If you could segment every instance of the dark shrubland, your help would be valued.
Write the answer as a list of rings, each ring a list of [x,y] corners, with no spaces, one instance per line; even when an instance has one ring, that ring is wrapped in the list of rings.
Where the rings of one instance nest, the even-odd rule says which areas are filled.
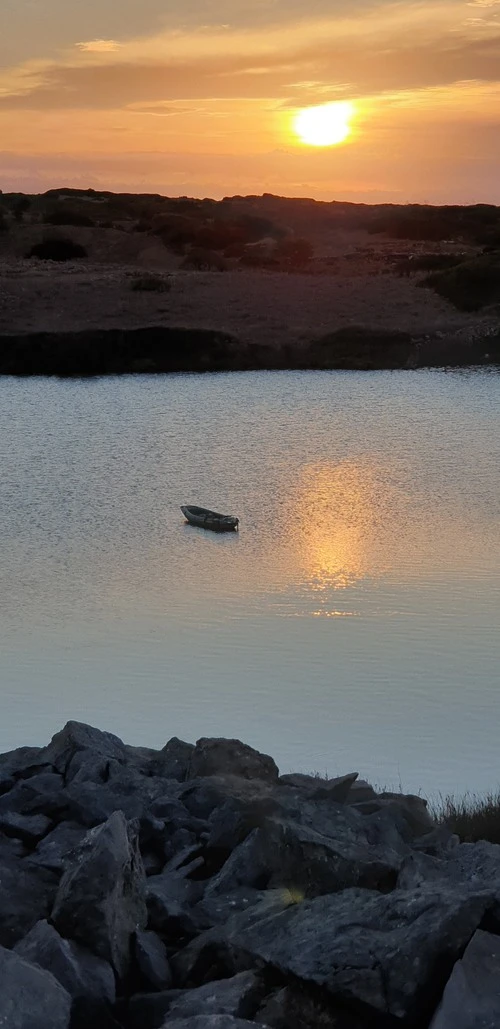
[[[462,842],[474,843],[480,840],[486,840],[492,843],[500,844],[500,790],[481,796],[474,794],[467,794],[459,800],[452,796],[447,796],[441,799],[435,806],[434,814],[437,821],[447,826],[451,831],[459,836]]]
[[[25,254],[26,259],[35,258],[42,260],[60,262],[69,261],[86,258],[88,255],[86,248],[67,238],[48,238],[35,245]]]
[[[474,311],[489,304],[500,302],[500,252],[489,255],[483,255],[468,261],[463,262],[446,270],[433,272],[422,281],[419,285],[433,289],[437,293],[452,303],[459,309],[465,311]]]
[[[171,287],[171,283],[167,278],[157,275],[149,274],[131,279],[130,288],[133,292],[168,292]]]

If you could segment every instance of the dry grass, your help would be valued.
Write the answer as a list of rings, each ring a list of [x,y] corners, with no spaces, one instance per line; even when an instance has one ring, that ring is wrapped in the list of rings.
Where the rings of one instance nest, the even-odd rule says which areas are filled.
[[[453,833],[457,834],[462,842],[476,842],[480,840],[485,840],[495,843],[500,843],[500,789],[495,792],[488,793],[482,796],[475,794],[466,794],[458,799],[451,795],[443,797],[434,805],[431,813],[438,823],[447,825]]]

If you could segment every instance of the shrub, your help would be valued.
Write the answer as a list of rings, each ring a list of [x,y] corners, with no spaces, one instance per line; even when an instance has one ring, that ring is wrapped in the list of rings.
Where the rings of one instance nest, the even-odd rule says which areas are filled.
[[[88,255],[86,248],[73,242],[72,240],[63,238],[48,238],[37,244],[35,244],[25,256],[27,259],[32,258],[36,258],[40,260],[48,260],[58,262],[70,261],[78,259],[86,258]]]
[[[132,291],[143,292],[168,292],[171,287],[170,281],[166,278],[150,274],[135,278],[130,282],[130,288]]]
[[[459,836],[462,842],[476,842],[480,840],[487,840],[493,843],[500,843],[500,790],[495,793],[489,793],[482,797],[474,794],[467,794],[458,800],[451,796],[446,796],[439,801],[432,812],[433,816],[438,822],[446,825],[451,831]]]
[[[466,311],[474,311],[486,305],[500,300],[500,253],[488,255],[483,255],[444,271],[431,273],[418,285],[431,288],[441,296],[453,303],[458,309]]]
[[[8,222],[3,213],[0,213],[0,233],[3,233],[8,232],[9,228]]]
[[[444,254],[428,253],[430,254],[411,255],[397,262],[394,267],[394,271],[401,276],[409,276],[414,273],[421,271],[437,271],[450,268],[456,266],[464,261],[464,257],[456,254]]]
[[[58,226],[89,227],[94,227],[95,223],[88,215],[76,210],[67,208],[64,204],[59,207],[52,210],[46,213],[43,220],[47,224]]]
[[[31,199],[25,196],[21,196],[13,205],[13,211],[14,217],[17,222],[22,222],[25,214],[31,206]]]
[[[306,266],[312,259],[314,255],[314,250],[312,244],[306,239],[298,238],[284,239],[279,245],[275,253],[277,259],[281,265],[290,269],[300,268]]]

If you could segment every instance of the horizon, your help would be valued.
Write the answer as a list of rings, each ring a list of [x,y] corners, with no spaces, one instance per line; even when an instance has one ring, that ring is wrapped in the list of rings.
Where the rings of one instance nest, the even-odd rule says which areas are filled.
[[[0,50],[0,187],[6,192],[43,193],[64,181],[67,187],[220,199],[229,195],[273,195],[330,202],[452,204],[500,203],[497,169],[500,152],[500,0],[449,0],[395,3],[358,1],[357,6],[313,0],[305,17],[296,3],[244,4],[235,11],[223,0],[202,11],[194,0],[173,6],[167,15],[160,0],[145,0],[140,10],[128,0],[117,15],[113,0],[90,0],[84,8],[69,9],[59,0],[46,0],[43,12],[24,0],[6,15]],[[299,120],[313,108],[336,110],[336,104],[350,111],[345,130],[298,133]]]

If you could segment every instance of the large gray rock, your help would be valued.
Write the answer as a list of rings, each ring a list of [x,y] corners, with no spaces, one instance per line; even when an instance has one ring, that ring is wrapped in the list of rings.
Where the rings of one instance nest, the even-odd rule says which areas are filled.
[[[204,926],[195,910],[195,906],[202,896],[204,886],[199,882],[190,881],[177,873],[165,872],[159,875],[152,875],[147,879],[146,894],[149,928],[160,933],[170,941],[181,941],[194,935]]]
[[[203,738],[197,741],[196,746],[191,756],[188,777],[191,779],[204,776],[233,775],[248,779],[259,779],[273,781],[277,781],[279,773],[278,769],[272,757],[262,754],[237,740],[231,739]]]
[[[42,814],[58,820],[66,816],[67,805],[62,775],[49,771],[45,771],[32,776],[27,780],[18,780],[10,791],[0,796],[0,813],[5,814],[14,812],[26,815]]]
[[[29,747],[22,747],[6,753],[0,754],[0,789],[2,793],[14,785],[15,781],[19,778],[23,778],[28,777],[39,769],[40,765],[39,757],[41,752],[41,748]]]
[[[138,930],[135,937],[135,957],[137,965],[144,988],[161,991],[168,990],[172,983],[172,972],[168,961],[166,948],[163,942],[155,932]]]
[[[163,1025],[162,1029],[267,1029],[262,1023],[245,1020],[225,1014],[213,1014],[211,1015],[198,1015],[186,1018],[172,1019],[169,1017]]]
[[[461,960],[456,963],[445,989],[442,1002],[431,1024],[430,1029],[497,1029],[500,1025],[500,938],[484,931],[477,930],[468,945]]]
[[[251,971],[240,973],[233,977],[211,982],[194,989],[187,990],[174,1001],[169,1011],[170,1019],[189,1017],[199,1015],[227,1014],[242,1018],[249,1018],[254,1014],[262,995],[262,985],[257,975]]]
[[[157,773],[168,779],[172,779],[181,782],[187,779],[191,761],[195,748],[194,746],[175,737],[173,737],[160,752],[157,757],[156,763]]]
[[[86,724],[75,721],[69,721],[60,732],[54,735],[49,745],[39,753],[39,762],[49,764],[65,776],[67,782],[77,773],[83,761],[96,761],[103,758],[108,760],[115,759],[125,764],[127,760],[126,747],[119,738],[108,732],[103,732]]]
[[[75,850],[86,834],[86,829],[80,825],[72,822],[62,822],[39,842],[35,850],[30,856],[30,864],[37,865],[60,872],[64,871],[70,859],[71,853]]]
[[[52,825],[51,821],[47,816],[42,814],[34,815],[25,815],[14,812],[5,812],[0,815],[0,830],[5,834],[19,839],[28,846],[35,846],[48,832]]]
[[[115,978],[111,966],[105,961],[73,942],[62,938],[54,927],[44,920],[37,923],[30,931],[24,939],[17,943],[14,949],[24,959],[49,971],[67,991],[72,998],[83,997],[104,1003],[114,1004],[116,995]]]
[[[0,947],[0,1025],[8,1029],[68,1029],[71,1010],[71,997],[50,972],[26,961],[16,953]]]
[[[235,916],[221,935],[236,951],[248,954],[253,960],[263,961],[283,973],[321,987],[343,1001],[366,1004],[377,1012],[403,1019],[428,1016],[437,997],[443,989],[447,971],[479,924],[491,900],[484,892],[473,896],[466,888],[447,888],[440,883],[438,888],[424,887],[417,893],[398,890],[386,895],[359,889],[349,889],[335,895],[322,897],[289,907],[279,914],[249,922],[249,914]]]
[[[312,814],[305,807],[297,813],[307,823],[287,818],[265,818],[260,828],[253,830],[241,844],[235,848],[219,873],[207,888],[207,897],[230,892],[241,886],[258,888],[271,887],[285,887],[306,896],[314,896],[339,890],[352,886],[386,889],[395,884],[396,877],[407,849],[392,822],[381,831],[379,823],[369,823],[348,808],[326,802],[328,810],[326,818],[320,804],[313,805]],[[313,828],[315,814],[319,829]]]
[[[136,828],[127,824],[121,812],[115,812],[106,823],[88,832],[73,855],[71,864],[62,877],[52,913],[52,921],[61,934],[80,943],[111,964],[120,977],[125,975],[129,965],[132,933],[146,925],[147,917],[145,898],[145,876],[140,856]]]
[[[0,944],[10,948],[28,932],[36,922],[48,916],[52,907],[57,888],[57,876],[47,869],[33,866],[27,858],[21,859],[15,856],[4,857],[0,860]]]

